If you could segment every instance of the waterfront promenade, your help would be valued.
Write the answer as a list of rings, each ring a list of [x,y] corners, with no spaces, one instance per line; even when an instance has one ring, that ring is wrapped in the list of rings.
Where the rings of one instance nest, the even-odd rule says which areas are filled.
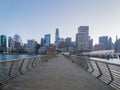
[[[111,87],[107,85],[101,81],[97,79],[97,78],[85,71],[81,68],[63,56],[62,55],[58,55],[58,56],[53,58],[49,60],[47,61],[49,62],[44,63],[41,65],[33,69],[29,72],[27,72],[27,73],[15,78],[16,79],[11,80],[5,85],[4,86],[4,90],[116,90]]]

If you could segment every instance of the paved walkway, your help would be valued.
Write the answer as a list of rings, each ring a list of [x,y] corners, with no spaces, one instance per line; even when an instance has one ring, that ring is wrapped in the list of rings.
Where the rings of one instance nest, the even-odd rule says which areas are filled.
[[[58,55],[58,57],[56,57],[41,65],[29,72],[16,78],[13,80],[9,81],[7,85],[5,86],[5,90],[115,90],[101,81],[97,79],[92,75],[85,71],[81,68],[79,67],[75,64],[70,62],[68,59],[61,55]]]

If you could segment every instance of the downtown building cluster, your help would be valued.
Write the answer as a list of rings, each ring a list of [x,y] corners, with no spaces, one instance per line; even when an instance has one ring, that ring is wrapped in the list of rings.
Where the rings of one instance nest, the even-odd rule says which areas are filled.
[[[53,44],[51,44],[51,38],[50,34],[46,34],[43,39],[42,37],[41,40],[40,47],[38,51],[40,53],[44,53],[42,54],[46,53],[50,53],[53,52],[51,53],[63,52],[74,51],[75,45],[75,43],[71,41],[71,38],[69,37],[65,38],[65,39],[60,37],[59,30],[60,29],[56,28],[55,33],[55,40]]]
[[[20,36],[16,34],[14,37],[8,37],[8,40],[7,37],[4,35],[0,35],[0,51],[1,53],[5,52],[10,53],[34,53],[47,54],[61,52],[69,52],[74,54],[77,53],[83,52],[87,52],[95,50],[116,50],[114,51],[119,52],[120,50],[120,39],[117,38],[117,35],[115,43],[112,42],[112,38],[107,36],[100,36],[99,39],[99,43],[93,46],[93,40],[89,35],[89,26],[82,26],[78,27],[78,32],[76,34],[76,40],[74,41],[73,42],[71,37],[65,37],[67,38],[60,37],[60,33],[58,28],[56,28],[55,33],[55,40],[53,44],[51,42],[51,35],[49,34],[45,34],[43,38],[41,38],[40,43],[39,43],[33,39],[29,40],[28,39],[26,44],[23,44],[22,40]]]
[[[0,35],[0,52],[2,53],[2,52],[22,52],[23,51],[23,43],[22,43],[22,40],[19,35],[15,34],[14,37],[8,37],[8,44],[7,44],[7,36],[4,35]],[[8,45],[8,46],[7,46]]]

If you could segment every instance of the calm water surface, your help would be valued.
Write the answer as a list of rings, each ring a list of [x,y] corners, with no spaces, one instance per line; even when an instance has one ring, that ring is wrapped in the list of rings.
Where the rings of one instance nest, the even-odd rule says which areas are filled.
[[[0,60],[8,60],[20,58],[24,58],[28,57],[37,56],[35,55],[23,54],[0,54]]]

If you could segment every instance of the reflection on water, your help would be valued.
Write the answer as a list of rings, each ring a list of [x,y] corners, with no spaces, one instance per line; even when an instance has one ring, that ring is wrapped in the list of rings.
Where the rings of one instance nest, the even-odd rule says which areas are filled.
[[[0,60],[8,60],[12,59],[23,58],[35,56],[36,55],[23,54],[0,54]]]

